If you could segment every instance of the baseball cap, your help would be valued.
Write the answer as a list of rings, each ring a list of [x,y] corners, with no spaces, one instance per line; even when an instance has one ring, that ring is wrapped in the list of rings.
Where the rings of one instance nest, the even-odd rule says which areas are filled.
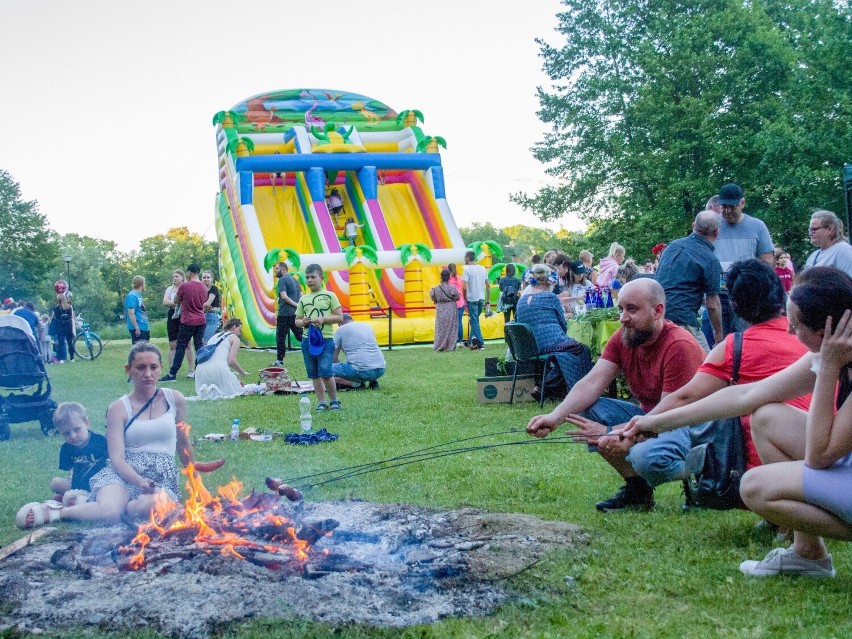
[[[744,191],[738,184],[730,183],[721,187],[719,194],[719,205],[737,206],[744,197]]]
[[[570,262],[570,269],[572,273],[577,274],[589,274],[590,270],[584,265],[582,261],[578,260]]]
[[[311,355],[318,356],[323,352],[325,343],[323,334],[321,329],[312,324],[308,327],[308,340],[309,352]]]

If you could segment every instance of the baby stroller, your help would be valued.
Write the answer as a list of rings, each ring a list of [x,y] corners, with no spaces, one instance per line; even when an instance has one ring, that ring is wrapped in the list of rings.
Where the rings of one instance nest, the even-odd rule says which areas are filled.
[[[10,436],[10,424],[39,420],[42,432],[46,435],[53,429],[53,414],[57,405],[51,398],[51,384],[47,374],[43,360],[39,353],[30,325],[22,318],[16,315],[0,315],[0,441],[8,440]]]

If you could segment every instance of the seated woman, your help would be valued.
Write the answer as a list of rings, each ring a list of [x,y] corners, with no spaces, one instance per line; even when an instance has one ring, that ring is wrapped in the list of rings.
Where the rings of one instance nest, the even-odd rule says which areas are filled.
[[[531,326],[540,353],[553,353],[566,384],[569,388],[592,368],[590,355],[587,347],[567,336],[567,325],[561,300],[552,291],[558,275],[546,264],[536,264],[527,270],[530,280],[530,287],[517,303],[516,310],[516,321]]]
[[[229,320],[220,332],[216,333],[210,338],[209,345],[216,345],[214,353],[210,359],[196,366],[195,384],[197,397],[207,399],[228,398],[244,394],[245,390],[243,386],[231,370],[235,371],[241,376],[246,375],[246,371],[237,362],[242,326],[241,320],[235,318]]]
[[[192,447],[186,432],[176,426],[186,418],[186,404],[182,393],[166,388],[160,390],[156,385],[163,369],[160,350],[149,342],[141,341],[132,346],[125,369],[133,384],[134,390],[111,404],[107,412],[106,433],[110,463],[91,478],[89,484],[96,500],[71,506],[51,501],[44,504],[28,504],[18,514],[19,525],[24,529],[59,520],[118,521],[126,514],[138,519],[147,517],[153,509],[158,497],[167,497],[175,502],[181,499],[175,455],[176,451],[184,466],[192,461]]]
[[[789,522],[795,530],[793,548],[773,551],[761,562],[744,561],[740,569],[750,575],[805,574],[815,576],[834,576],[834,569],[820,534],[836,536],[844,530],[832,527],[802,526],[801,518],[779,518],[777,509],[767,509],[760,505],[760,479],[773,472],[771,464],[804,460],[807,452],[807,413],[785,402],[814,391],[816,376],[813,369],[819,366],[819,352],[826,333],[828,318],[842,318],[852,307],[852,278],[837,269],[826,267],[813,267],[797,278],[787,302],[789,329],[810,351],[792,365],[759,382],[729,386],[700,401],[662,413],[634,418],[622,434],[629,440],[647,433],[661,433],[689,424],[741,415],[752,414],[751,427],[754,444],[766,470],[746,472],[740,493],[746,503],[775,523],[783,525]],[[844,415],[852,408],[846,406],[852,387],[850,372],[852,353],[847,348],[842,372],[835,374],[840,383],[836,404]],[[829,454],[815,452],[816,465],[832,465],[825,459],[840,459],[839,447],[833,438]],[[764,491],[762,502],[775,501]],[[816,523],[822,525],[829,521],[823,518]],[[831,367],[838,357],[832,354]],[[801,479],[797,488],[803,491]]]

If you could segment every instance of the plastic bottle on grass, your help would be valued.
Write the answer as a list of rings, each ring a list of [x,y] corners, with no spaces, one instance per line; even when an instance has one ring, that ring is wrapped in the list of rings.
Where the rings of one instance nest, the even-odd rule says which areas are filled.
[[[240,432],[240,419],[234,419],[231,425],[230,440],[235,442],[239,440]]]
[[[306,393],[302,393],[301,398],[299,401],[300,419],[301,429],[304,434],[311,433],[312,427],[311,402]]]

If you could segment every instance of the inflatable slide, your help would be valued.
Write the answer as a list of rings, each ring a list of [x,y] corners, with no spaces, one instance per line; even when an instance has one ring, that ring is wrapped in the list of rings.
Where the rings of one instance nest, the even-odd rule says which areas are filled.
[[[434,311],[427,292],[439,281],[440,270],[451,261],[462,267],[465,247],[447,202],[439,147],[447,145],[442,138],[425,135],[419,126],[424,116],[414,109],[399,113],[382,103],[360,94],[320,89],[290,89],[257,95],[215,115],[220,190],[216,200],[216,230],[220,248],[220,271],[225,313],[243,320],[243,336],[252,346],[274,347],[276,310],[274,264],[284,260],[299,280],[307,264],[320,263],[327,275],[327,285],[354,319],[372,323],[380,344],[426,342],[433,340]],[[493,318],[481,322],[485,339],[502,336],[502,319]],[[476,243],[479,261],[488,268],[494,261],[486,243]],[[355,239],[351,241],[346,232],[347,221],[355,224]]]

